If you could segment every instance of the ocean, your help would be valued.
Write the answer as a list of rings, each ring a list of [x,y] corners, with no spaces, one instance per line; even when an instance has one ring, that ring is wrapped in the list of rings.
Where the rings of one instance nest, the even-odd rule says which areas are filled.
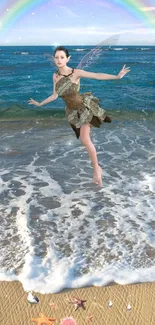
[[[93,183],[93,169],[87,153],[81,142],[77,140],[65,117],[65,104],[61,98],[45,106],[37,107],[27,104],[30,98],[41,101],[50,96],[53,90],[52,73],[57,70],[51,59],[55,47],[49,46],[0,46],[0,53],[0,172],[0,280],[19,280],[26,291],[36,291],[42,293],[55,293],[67,288],[77,288],[90,285],[103,286],[113,283],[124,284],[149,281],[155,281],[155,104],[155,47],[147,46],[114,46],[102,48],[100,55],[84,68],[85,70],[112,74],[118,74],[125,63],[132,71],[120,80],[104,81],[82,78],[80,92],[90,92],[100,99],[100,106],[104,108],[112,119],[112,123],[102,124],[101,129],[91,128],[91,137],[97,151],[99,162],[103,170],[103,185],[101,189]],[[91,50],[92,46],[68,46],[71,57],[68,67],[76,68],[83,56]]]

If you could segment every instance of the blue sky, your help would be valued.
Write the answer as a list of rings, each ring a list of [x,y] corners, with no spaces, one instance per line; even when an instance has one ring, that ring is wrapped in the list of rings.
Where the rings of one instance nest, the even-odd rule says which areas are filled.
[[[83,45],[89,45],[96,44],[109,37],[117,33],[120,35],[117,45],[155,45],[155,23],[154,26],[147,19],[143,19],[121,5],[117,5],[117,1],[95,0],[77,0],[53,0],[49,1],[45,1],[45,3],[30,10],[18,19],[13,25],[7,26],[7,28],[1,30],[0,37],[0,45]],[[155,0],[146,2],[150,5],[141,6],[140,10],[155,15]],[[3,0],[0,6],[0,10],[5,7],[7,12],[12,10],[9,0]]]

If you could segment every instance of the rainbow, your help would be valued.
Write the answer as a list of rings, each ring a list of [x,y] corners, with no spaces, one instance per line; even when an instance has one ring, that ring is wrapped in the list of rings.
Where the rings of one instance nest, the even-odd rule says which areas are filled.
[[[16,24],[20,19],[28,13],[44,4],[48,3],[49,0],[11,0],[5,1],[7,0],[1,0],[0,21],[0,31],[3,32],[8,32],[12,26]],[[130,13],[138,19],[138,21],[141,21],[149,27],[155,27],[155,19],[154,14],[150,11],[144,10],[144,11],[140,8],[151,6],[151,5],[148,0],[111,0],[111,4],[116,4],[118,10],[115,14],[119,13],[119,8],[124,8]],[[56,3],[54,0],[53,6],[55,2]]]
[[[113,0],[111,1],[121,6],[122,7],[126,8],[128,12],[132,13],[139,21],[143,21],[142,22],[147,24],[149,28],[150,27],[155,27],[155,21],[154,10],[153,13],[150,11],[144,11],[140,8],[145,7],[151,7],[149,0]]]
[[[2,8],[0,16],[0,31],[9,30],[17,21],[23,17],[33,9],[42,5],[48,2],[47,0],[10,0],[6,3],[6,1],[5,0],[5,4]]]

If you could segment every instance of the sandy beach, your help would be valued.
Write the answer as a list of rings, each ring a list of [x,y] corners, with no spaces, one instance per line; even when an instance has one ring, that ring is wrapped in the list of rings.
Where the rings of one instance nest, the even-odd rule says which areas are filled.
[[[126,285],[114,285],[103,287],[92,287],[70,290],[66,290],[57,294],[48,294],[32,293],[40,299],[39,303],[35,305],[30,304],[27,300],[28,293],[24,291],[20,282],[1,282],[0,284],[0,313],[1,325],[24,325],[37,324],[37,322],[32,322],[32,318],[38,318],[41,312],[47,317],[56,319],[53,324],[59,325],[63,318],[71,317],[76,320],[77,325],[91,324],[98,325],[98,324],[105,325],[151,325],[155,324],[155,283],[149,283]],[[86,301],[84,304],[86,308],[85,310],[80,307],[75,312],[75,306],[70,302],[73,296]],[[111,301],[111,308],[109,305],[109,301]],[[131,309],[128,309],[130,304]]]

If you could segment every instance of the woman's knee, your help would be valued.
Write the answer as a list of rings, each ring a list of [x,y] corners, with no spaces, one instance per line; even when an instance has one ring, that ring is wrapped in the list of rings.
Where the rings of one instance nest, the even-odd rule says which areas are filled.
[[[87,145],[90,140],[90,137],[82,136],[80,136],[81,143],[85,146]]]

